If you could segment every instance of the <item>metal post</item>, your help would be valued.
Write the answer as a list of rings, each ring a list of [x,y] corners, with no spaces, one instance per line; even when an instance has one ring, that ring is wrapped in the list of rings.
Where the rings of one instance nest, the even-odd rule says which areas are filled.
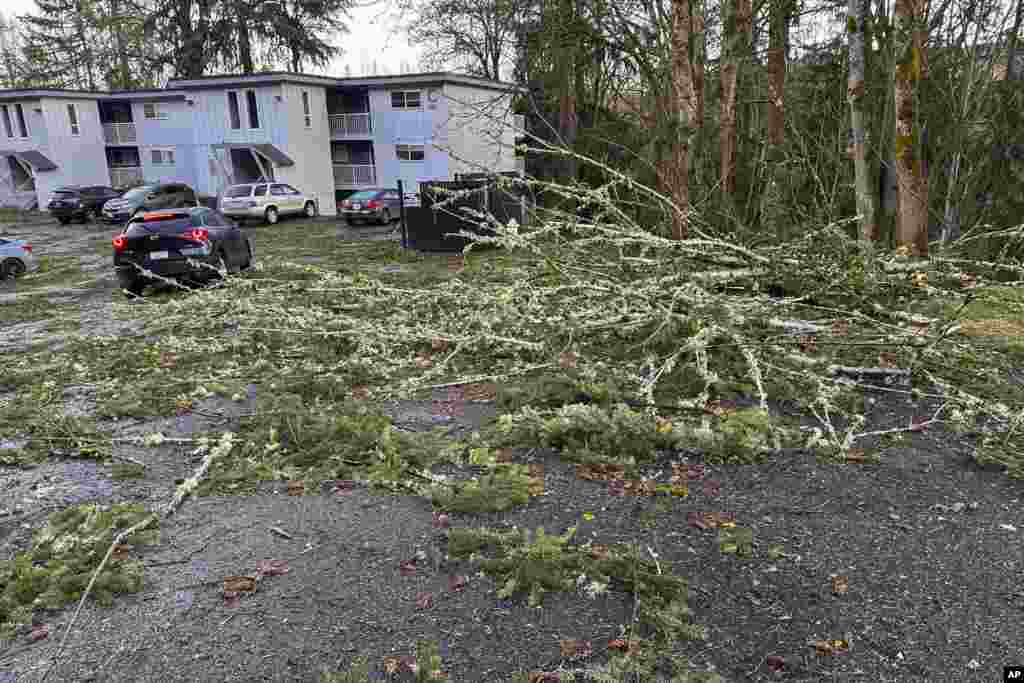
[[[406,222],[404,194],[404,185],[402,180],[398,178],[397,183],[399,198],[399,205],[400,221],[402,232],[402,249],[408,248],[408,243]]]

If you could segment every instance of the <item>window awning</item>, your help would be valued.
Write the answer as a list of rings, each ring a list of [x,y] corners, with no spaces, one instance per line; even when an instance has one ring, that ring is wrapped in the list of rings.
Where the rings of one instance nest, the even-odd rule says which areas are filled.
[[[0,157],[14,156],[21,161],[30,165],[34,171],[41,172],[57,170],[58,168],[57,164],[37,150],[20,151],[8,150],[1,150]]]
[[[273,144],[236,144],[227,143],[219,145],[212,145],[216,149],[236,150],[237,149],[254,151],[269,160],[276,166],[282,167],[294,165],[294,161],[286,154]]]

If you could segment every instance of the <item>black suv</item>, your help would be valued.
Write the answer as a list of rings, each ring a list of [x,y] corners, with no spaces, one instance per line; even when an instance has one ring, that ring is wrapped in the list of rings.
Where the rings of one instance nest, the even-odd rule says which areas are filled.
[[[104,204],[111,199],[119,197],[120,193],[107,186],[65,186],[56,188],[47,207],[51,214],[62,224],[67,224],[74,219],[80,219],[84,222],[89,222],[99,215]]]
[[[200,206],[196,194],[192,188],[182,183],[158,183],[144,185],[131,189],[118,198],[109,201],[103,206],[102,219],[109,223],[125,223],[137,213],[157,209],[173,209]]]

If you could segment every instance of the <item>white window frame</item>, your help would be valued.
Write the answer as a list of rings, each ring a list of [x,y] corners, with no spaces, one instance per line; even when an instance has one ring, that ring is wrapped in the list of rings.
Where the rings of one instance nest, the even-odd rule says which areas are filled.
[[[419,90],[395,90],[390,92],[391,102],[392,109],[411,110],[420,110],[423,106],[423,93]],[[418,103],[416,106],[410,106],[408,102],[409,98],[409,95],[414,93],[416,94]],[[395,106],[395,95],[402,95],[402,104],[399,106]]]
[[[245,116],[243,100],[239,96],[242,91],[234,90],[228,90],[225,94],[227,104],[228,124],[229,130],[242,130]],[[236,128],[232,119],[231,105],[233,95],[238,116],[238,125]]]
[[[81,122],[76,103],[68,103],[66,108],[71,136],[77,137],[81,135]]]
[[[244,95],[246,114],[244,121],[247,130],[263,130],[263,121],[260,110],[258,100],[258,95],[256,89],[251,88],[243,91]],[[252,113],[253,109],[255,110],[257,122],[257,126],[252,127]],[[250,93],[252,96],[252,102],[254,108],[250,108]]]
[[[303,90],[301,93],[301,98],[303,111],[305,129],[312,129],[311,100],[310,95],[308,90]]]
[[[161,109],[158,102],[144,102],[142,106],[143,108],[143,116],[144,120],[166,120],[168,116],[167,112],[162,110]],[[149,111],[147,111],[147,107],[152,107],[152,117]]]
[[[423,163],[426,159],[426,145],[420,144],[396,144],[395,149],[397,158],[403,163]],[[411,158],[415,151],[421,151],[423,159],[415,159]],[[403,150],[407,156],[402,156]]]
[[[0,105],[0,115],[2,115],[4,127],[4,132],[7,137],[12,139],[15,137],[14,132],[15,128],[11,116],[10,107],[6,104]]]
[[[171,147],[150,148],[150,161],[153,166],[159,166],[163,167],[176,165],[176,149]]]
[[[22,103],[15,103],[15,122],[17,125],[18,132],[21,139],[27,139],[31,137],[31,129],[26,116],[25,115]]]

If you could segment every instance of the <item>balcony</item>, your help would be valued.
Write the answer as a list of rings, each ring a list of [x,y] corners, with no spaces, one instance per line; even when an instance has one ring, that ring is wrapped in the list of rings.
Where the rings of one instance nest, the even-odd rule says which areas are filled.
[[[336,188],[348,188],[371,187],[376,185],[376,174],[374,165],[336,164],[333,165],[333,170]]]
[[[330,133],[332,138],[356,137],[366,137],[372,135],[372,118],[369,112],[332,114],[329,115]]]
[[[111,187],[116,188],[125,188],[134,187],[143,184],[144,180],[142,168],[138,166],[121,166],[123,167],[112,166],[110,169]]]
[[[104,123],[103,126],[105,140],[107,144],[114,145],[135,144],[137,140],[135,124],[131,122],[127,123]]]

